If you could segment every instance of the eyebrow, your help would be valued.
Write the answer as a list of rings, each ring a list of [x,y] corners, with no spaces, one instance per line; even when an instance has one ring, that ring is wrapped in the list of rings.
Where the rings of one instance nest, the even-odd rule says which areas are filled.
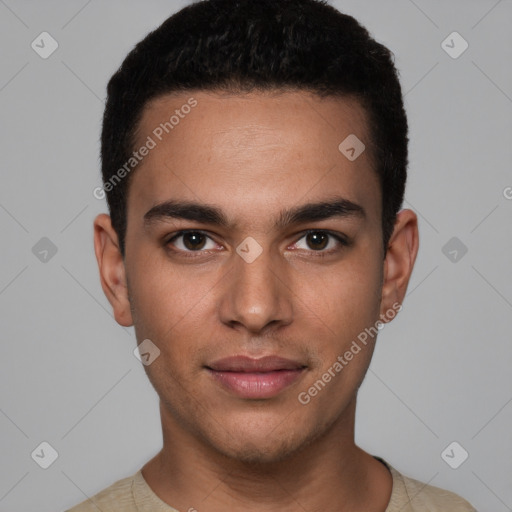
[[[306,204],[286,210],[281,210],[275,223],[275,227],[281,229],[291,225],[335,218],[366,218],[366,212],[362,206],[342,197],[337,197],[330,200]],[[153,207],[144,215],[144,225],[148,226],[156,222],[161,222],[171,218],[188,220],[206,224],[210,224],[225,228],[233,228],[227,217],[220,208],[210,205],[187,201],[168,200]]]

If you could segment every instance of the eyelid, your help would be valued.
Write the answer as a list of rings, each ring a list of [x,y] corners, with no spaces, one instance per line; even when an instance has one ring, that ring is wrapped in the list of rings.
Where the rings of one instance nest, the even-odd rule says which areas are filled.
[[[191,233],[195,233],[203,235],[219,245],[213,237],[206,231],[199,229],[185,229],[176,232],[172,234],[165,238],[164,245],[168,245],[174,240],[184,235]],[[188,251],[184,251],[179,249],[175,252],[199,253],[208,251],[209,250]]]
[[[312,228],[299,233],[300,236],[294,244],[296,244],[306,236],[311,233],[322,233],[327,235],[334,239],[342,249],[349,246],[351,242],[344,234],[326,229],[316,228]],[[327,256],[340,251],[340,247],[336,247],[329,250],[305,250],[307,253],[317,257]]]
[[[328,229],[316,228],[311,228],[301,232],[301,238],[311,233],[318,233],[318,232],[326,234],[331,236],[343,244],[349,244],[349,240],[347,236],[342,233],[334,231]]]

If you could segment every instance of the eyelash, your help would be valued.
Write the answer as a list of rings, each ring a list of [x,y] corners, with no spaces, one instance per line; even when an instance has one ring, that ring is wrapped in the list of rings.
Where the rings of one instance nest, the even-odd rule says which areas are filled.
[[[347,247],[351,244],[345,237],[337,233],[328,230],[316,229],[311,229],[302,233],[296,243],[309,234],[314,233],[319,233],[328,235],[333,238],[339,243],[341,247]],[[199,230],[183,230],[174,234],[164,242],[165,247],[169,247],[173,241],[187,234],[201,234],[213,240],[206,232]],[[183,257],[194,258],[202,255],[208,250],[186,251],[179,249],[169,249],[175,253],[180,253]],[[340,248],[335,248],[327,251],[323,250],[315,251],[313,250],[307,251],[315,257],[325,257],[338,251]]]

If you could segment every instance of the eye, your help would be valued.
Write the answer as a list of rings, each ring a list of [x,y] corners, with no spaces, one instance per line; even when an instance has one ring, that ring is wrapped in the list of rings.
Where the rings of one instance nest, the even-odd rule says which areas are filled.
[[[339,251],[341,247],[348,246],[349,242],[340,234],[334,233],[324,230],[309,230],[291,247],[294,248],[305,250],[319,257]],[[171,250],[176,253],[183,253],[183,256],[193,257],[207,251],[217,250],[218,246],[214,240],[204,232],[195,230],[185,230],[175,234],[165,242],[165,246],[172,246]]]
[[[329,253],[337,251],[340,246],[347,246],[348,244],[347,240],[340,235],[323,230],[309,230],[298,242],[294,243],[294,247],[320,253],[319,256],[325,253]],[[303,242],[301,248],[301,240],[305,240],[305,244]],[[309,247],[304,247],[306,245]]]
[[[181,231],[175,235],[166,242],[166,245],[172,245],[180,251],[187,252],[199,252],[203,250],[214,250],[216,247],[216,243],[207,235],[200,231]],[[210,243],[208,247],[208,239]]]

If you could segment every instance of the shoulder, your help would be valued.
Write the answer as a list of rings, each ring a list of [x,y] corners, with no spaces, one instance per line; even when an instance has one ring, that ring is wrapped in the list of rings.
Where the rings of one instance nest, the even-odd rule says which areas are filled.
[[[88,499],[78,504],[65,512],[98,512],[98,510],[106,512],[117,510],[124,512],[137,512],[137,508],[133,496],[132,488],[134,481],[134,475],[129,477],[119,480]]]
[[[391,472],[393,479],[393,486],[390,501],[386,512],[393,512],[397,511],[408,512],[474,512],[478,512],[470,503],[460,496],[450,491],[437,487],[433,486],[403,475],[387,463],[388,468]]]
[[[444,510],[452,512],[476,512],[475,508],[467,501],[460,496],[450,491],[434,486],[429,485],[414,479],[402,475],[407,495],[410,499],[414,511],[419,506],[418,510]]]

